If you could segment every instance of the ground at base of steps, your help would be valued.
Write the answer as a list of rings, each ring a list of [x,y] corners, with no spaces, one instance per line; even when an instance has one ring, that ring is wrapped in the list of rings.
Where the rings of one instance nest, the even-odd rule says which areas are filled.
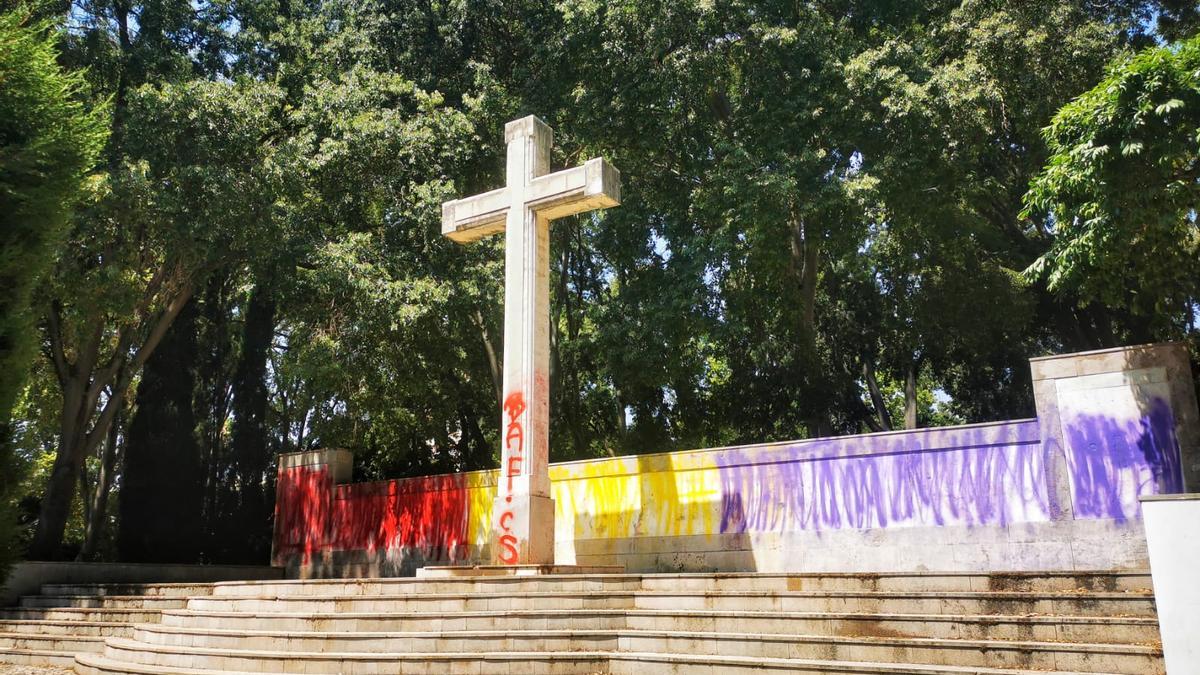
[[[0,663],[0,675],[73,675],[73,671],[60,668],[20,665],[4,664]]]

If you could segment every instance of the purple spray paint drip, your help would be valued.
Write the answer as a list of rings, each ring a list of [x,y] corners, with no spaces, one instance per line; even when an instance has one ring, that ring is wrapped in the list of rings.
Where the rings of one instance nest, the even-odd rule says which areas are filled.
[[[1067,454],[1076,518],[1129,520],[1138,516],[1140,507],[1137,499],[1140,495],[1183,492],[1183,482],[1180,451],[1176,437],[1174,416],[1168,402],[1155,397],[1139,419],[1126,420],[1100,415],[1076,415],[1063,424],[1068,447]]]
[[[1049,503],[1046,486],[1044,458],[1034,422],[1016,422],[984,428],[928,430],[856,439],[873,450],[872,454],[845,456],[845,443],[831,440],[810,442],[774,449],[731,449],[717,454],[722,486],[721,532],[728,533],[958,525],[973,526],[1049,520]]]

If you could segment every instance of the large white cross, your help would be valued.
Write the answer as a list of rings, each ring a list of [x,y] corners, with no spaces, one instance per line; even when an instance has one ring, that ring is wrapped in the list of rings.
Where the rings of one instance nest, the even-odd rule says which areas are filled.
[[[549,224],[552,219],[620,204],[620,173],[602,158],[592,159],[581,166],[548,174],[553,131],[537,117],[530,116],[507,123],[504,131],[507,145],[506,187],[443,204],[442,234],[462,244],[504,231],[505,235],[505,305],[503,399],[501,414],[502,461],[493,512],[491,547],[494,561],[504,565],[527,564],[545,565],[554,563],[554,503],[551,497],[548,467],[549,400]]]

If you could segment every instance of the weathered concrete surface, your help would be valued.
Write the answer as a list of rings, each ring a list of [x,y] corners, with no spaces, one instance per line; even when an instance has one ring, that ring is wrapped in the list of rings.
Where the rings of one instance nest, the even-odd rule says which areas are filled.
[[[33,561],[16,563],[0,592],[0,607],[11,605],[21,596],[37,594],[44,584],[94,584],[103,583],[120,584],[206,582],[245,580],[263,580],[283,578],[284,568],[263,566],[150,564],[113,563],[47,562]]]
[[[443,235],[462,244],[502,231],[505,235],[505,311],[502,409],[501,413],[503,481],[499,482],[492,511],[490,556],[497,564],[554,564],[555,510],[548,471],[549,393],[549,229],[552,219],[620,204],[619,173],[602,159],[592,159],[582,166],[550,174],[551,128],[533,115],[506,124],[506,187],[443,204]]]

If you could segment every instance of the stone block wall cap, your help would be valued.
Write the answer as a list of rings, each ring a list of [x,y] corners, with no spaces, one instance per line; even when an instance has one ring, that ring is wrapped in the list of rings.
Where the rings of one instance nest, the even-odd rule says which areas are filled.
[[[1157,502],[1180,501],[1200,501],[1200,493],[1181,493],[1179,494],[1170,494],[1144,495],[1139,497],[1139,502]]]
[[[546,136],[546,146],[552,145],[553,133],[550,127],[543,121],[535,115],[529,115],[522,118],[508,122],[505,126],[505,143],[524,137]]]
[[[1180,341],[1170,341],[1168,342],[1163,342],[1143,344],[1101,349],[1088,351],[1058,354],[1029,358],[1030,363],[1087,356],[1131,351],[1157,349],[1176,346],[1180,346],[1186,349],[1187,343]]]

